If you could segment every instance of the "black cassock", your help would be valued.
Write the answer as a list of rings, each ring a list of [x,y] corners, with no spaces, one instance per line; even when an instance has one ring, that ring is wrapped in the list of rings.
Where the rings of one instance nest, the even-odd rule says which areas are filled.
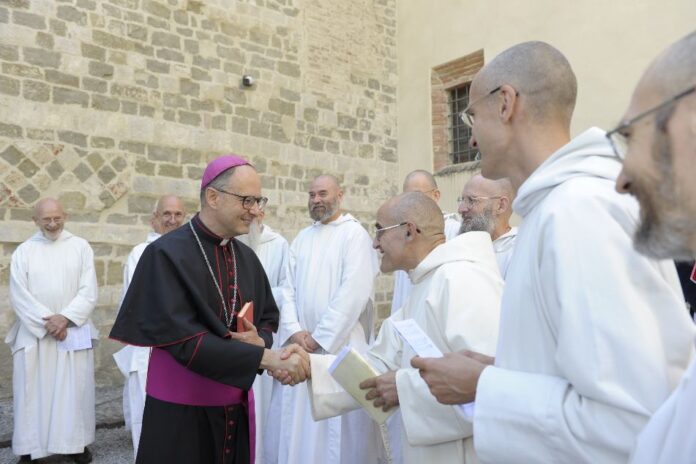
[[[247,391],[251,389],[264,351],[261,347],[230,339],[226,325],[223,304],[189,224],[185,224],[147,246],[140,259],[109,338],[133,345],[157,348],[165,351],[187,369],[208,379]],[[146,398],[137,463],[226,463],[245,464],[250,462],[249,427],[246,409],[242,404],[228,404],[224,406],[194,406],[163,401],[148,394]],[[237,284],[236,312],[245,302],[254,301],[254,323],[267,348],[272,345],[272,333],[277,330],[279,315],[266,274],[253,250],[236,240],[224,241],[205,227],[196,215],[191,221],[201,242],[230,312],[233,305],[235,275],[232,250],[236,258]],[[233,320],[230,330],[234,331],[237,323]]]

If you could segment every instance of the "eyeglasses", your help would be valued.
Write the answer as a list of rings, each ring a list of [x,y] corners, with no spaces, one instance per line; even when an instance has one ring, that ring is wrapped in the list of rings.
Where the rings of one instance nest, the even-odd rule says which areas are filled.
[[[241,195],[223,190],[224,189],[215,188],[214,190],[239,198],[242,202],[242,207],[248,210],[253,209],[254,205],[258,205],[258,210],[263,211],[268,201],[268,197],[258,197],[247,195]]]
[[[692,86],[657,105],[654,107],[643,112],[629,120],[623,122],[616,128],[606,133],[608,139],[616,156],[619,160],[623,160],[627,151],[629,134],[628,129],[638,121],[673,104],[682,98],[692,93],[696,92],[696,86]]]
[[[474,121],[474,115],[470,113],[473,106],[488,97],[494,94],[502,89],[502,85],[495,88],[486,94],[471,102],[467,106],[464,110],[459,113],[459,117],[464,124],[473,129]],[[519,91],[515,90],[515,95],[519,97]]]
[[[456,201],[461,204],[462,202],[468,208],[472,206],[479,201],[484,200],[500,199],[503,196],[459,196]]]
[[[401,222],[401,223],[390,226],[385,227],[381,227],[377,224],[375,225],[376,229],[375,230],[375,237],[377,241],[379,241],[385,231],[403,226],[408,224],[408,222]]]

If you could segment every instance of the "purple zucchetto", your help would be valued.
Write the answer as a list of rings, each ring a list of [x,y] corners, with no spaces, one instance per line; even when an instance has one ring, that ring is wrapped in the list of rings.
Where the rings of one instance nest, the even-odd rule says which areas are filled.
[[[207,186],[218,176],[225,171],[231,168],[244,165],[252,165],[248,161],[236,155],[224,155],[215,159],[208,164],[203,174],[201,184],[201,191]]]

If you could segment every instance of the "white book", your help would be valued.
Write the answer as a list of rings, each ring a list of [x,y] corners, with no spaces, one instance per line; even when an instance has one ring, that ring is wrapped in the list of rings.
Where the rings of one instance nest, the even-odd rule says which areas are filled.
[[[372,400],[365,399],[368,390],[360,389],[359,384],[364,380],[381,375],[380,373],[369,364],[367,360],[363,357],[354,349],[345,346],[328,369],[331,375],[343,388],[348,393],[361,405],[372,419],[379,424],[384,424],[389,417],[398,409],[395,407],[386,412],[380,407],[375,407]]]

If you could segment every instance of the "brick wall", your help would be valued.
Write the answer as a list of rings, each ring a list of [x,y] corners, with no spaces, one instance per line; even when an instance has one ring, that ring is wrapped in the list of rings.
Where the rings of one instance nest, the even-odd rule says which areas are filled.
[[[142,241],[148,231],[149,216],[157,196],[172,192],[185,198],[191,212],[197,208],[197,185],[206,161],[230,150],[252,159],[262,176],[264,192],[270,199],[266,221],[290,239],[309,222],[306,210],[306,191],[310,178],[325,171],[339,176],[347,192],[344,206],[366,224],[372,223],[378,203],[398,190],[396,140],[396,37],[395,0],[159,0],[0,0],[0,265],[0,333],[6,333],[14,319],[7,297],[10,257],[16,246],[36,231],[31,221],[31,208],[41,196],[58,196],[69,212],[67,229],[88,239],[94,248],[101,297],[93,319],[105,337],[115,317],[123,261],[132,246]],[[97,384],[121,382],[110,355],[119,346],[103,338],[96,354]],[[7,345],[0,347],[0,396],[10,396],[11,361]],[[377,294],[381,316],[387,314],[392,282],[383,276],[378,281]],[[243,87],[240,80],[245,73],[254,77],[254,87]]]

